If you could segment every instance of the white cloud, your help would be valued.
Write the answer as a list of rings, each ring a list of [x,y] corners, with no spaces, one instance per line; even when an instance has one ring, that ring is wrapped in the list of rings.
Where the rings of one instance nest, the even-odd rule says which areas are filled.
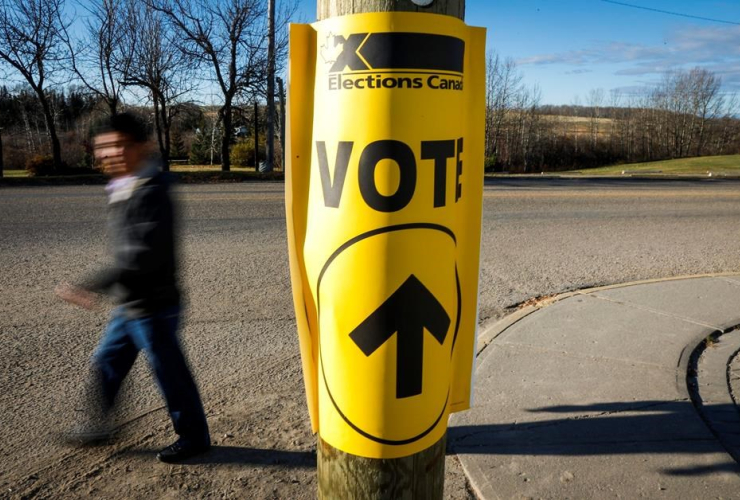
[[[614,72],[618,75],[637,76],[646,76],[659,74],[673,68],[701,66],[718,74],[727,85],[740,89],[740,26],[726,27],[699,28],[675,30],[669,34],[662,45],[651,45],[622,42],[604,42],[585,49],[558,53],[542,54],[520,59],[516,62],[521,65],[540,65],[557,64],[581,67],[568,71],[569,75],[591,70],[582,67],[586,66],[590,67],[602,64],[619,64],[624,66]]]

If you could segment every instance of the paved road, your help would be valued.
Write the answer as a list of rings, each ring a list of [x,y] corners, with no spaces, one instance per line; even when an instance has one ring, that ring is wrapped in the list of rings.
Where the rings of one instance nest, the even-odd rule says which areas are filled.
[[[230,496],[245,488],[260,496],[310,497],[314,487],[312,453],[313,440],[308,430],[289,287],[281,184],[186,185],[179,190],[183,211],[183,274],[190,305],[183,336],[201,386],[221,452],[218,464],[205,463],[202,470],[151,469],[151,457],[140,450],[166,445],[170,432],[160,402],[143,362],[136,366],[121,416],[130,435],[115,454],[98,449],[81,453],[60,447],[50,436],[73,418],[84,365],[105,322],[105,313],[90,314],[57,304],[51,292],[56,282],[77,277],[104,255],[104,202],[100,187],[0,188],[0,383],[0,489],[41,494],[125,493],[132,496],[205,488]],[[740,233],[740,183],[728,181],[686,181],[499,179],[486,186],[484,205],[481,322],[501,317],[514,306],[530,298],[590,286],[661,277],[740,270],[740,247],[733,238]],[[133,479],[127,483],[119,478],[124,473]],[[246,455],[240,451],[245,445],[253,449]],[[267,448],[283,449],[277,456]]]

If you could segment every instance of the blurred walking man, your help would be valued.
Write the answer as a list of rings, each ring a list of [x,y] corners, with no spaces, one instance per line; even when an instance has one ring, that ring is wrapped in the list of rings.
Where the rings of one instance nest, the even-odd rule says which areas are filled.
[[[173,207],[166,175],[161,173],[156,163],[147,161],[147,133],[145,125],[133,115],[125,113],[111,117],[99,131],[94,144],[96,158],[111,179],[106,189],[109,199],[109,227],[114,264],[77,286],[62,283],[56,291],[61,298],[82,307],[91,308],[95,306],[97,293],[110,294],[119,305],[113,312],[105,333],[93,357],[96,391],[99,395],[91,422],[70,434],[69,438],[84,445],[107,439],[111,433],[105,423],[123,381],[141,350],[145,352],[165,400],[178,440],[158,453],[157,458],[164,462],[178,462],[205,452],[210,448],[209,432],[199,393],[179,344],[177,333],[180,316],[180,296],[176,280],[176,240]]]

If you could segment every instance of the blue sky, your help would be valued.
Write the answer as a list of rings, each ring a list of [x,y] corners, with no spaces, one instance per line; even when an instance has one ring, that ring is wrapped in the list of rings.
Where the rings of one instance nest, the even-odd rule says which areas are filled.
[[[466,23],[488,28],[488,47],[516,60],[527,84],[540,84],[543,104],[571,104],[578,95],[583,102],[590,89],[602,88],[608,92],[613,89],[628,91],[655,83],[666,69],[700,66],[715,72],[722,77],[726,91],[740,91],[740,0],[626,0],[622,2],[649,8],[738,23],[732,24],[713,22],[638,9],[597,0],[467,0]],[[300,0],[300,13],[307,22],[315,19],[315,0]]]

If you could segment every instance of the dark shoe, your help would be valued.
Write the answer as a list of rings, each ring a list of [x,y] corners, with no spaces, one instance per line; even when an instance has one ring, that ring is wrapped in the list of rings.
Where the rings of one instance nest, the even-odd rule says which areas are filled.
[[[183,461],[206,452],[210,449],[210,443],[200,444],[194,444],[190,442],[179,439],[178,441],[160,451],[157,455],[158,460],[165,463],[175,463]]]

